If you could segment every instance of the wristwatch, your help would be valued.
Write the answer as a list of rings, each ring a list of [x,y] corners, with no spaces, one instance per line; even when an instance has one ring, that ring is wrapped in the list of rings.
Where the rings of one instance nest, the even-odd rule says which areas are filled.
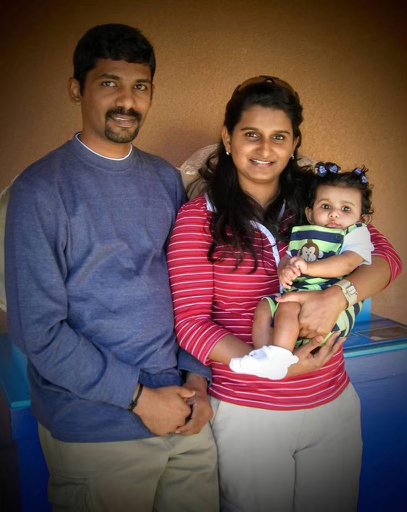
[[[348,303],[348,307],[352,306],[353,305],[358,302],[358,296],[357,291],[353,284],[349,281],[345,279],[342,280],[334,284],[334,286],[339,286],[341,289]]]

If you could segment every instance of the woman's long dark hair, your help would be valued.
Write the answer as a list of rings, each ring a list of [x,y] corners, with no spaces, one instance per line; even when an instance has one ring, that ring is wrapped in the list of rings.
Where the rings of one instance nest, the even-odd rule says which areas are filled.
[[[252,198],[243,191],[239,183],[236,169],[231,157],[227,155],[223,140],[219,143],[217,151],[208,158],[205,165],[199,170],[199,179],[190,185],[190,191],[199,183],[200,190],[206,192],[215,210],[211,221],[210,228],[213,241],[208,253],[209,261],[214,262],[224,257],[225,250],[231,249],[236,259],[236,268],[243,262],[245,252],[250,253],[255,261],[253,271],[257,270],[258,258],[253,244],[255,232],[251,221],[258,221],[267,227],[277,240],[288,240],[290,233],[280,220],[284,210],[284,219],[292,215],[292,224],[302,224],[305,219],[304,213],[307,197],[307,185],[309,176],[297,163],[297,151],[301,143],[301,133],[299,127],[302,121],[302,107],[297,93],[290,89],[271,82],[264,81],[235,90],[226,108],[224,125],[231,134],[245,111],[254,106],[259,106],[284,111],[291,120],[294,138],[298,138],[298,143],[294,153],[294,158],[290,160],[280,176],[277,196],[265,210]]]

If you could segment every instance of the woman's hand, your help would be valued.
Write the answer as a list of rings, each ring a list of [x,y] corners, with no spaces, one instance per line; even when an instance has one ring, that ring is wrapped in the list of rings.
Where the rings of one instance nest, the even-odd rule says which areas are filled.
[[[346,338],[339,338],[339,333],[333,333],[324,345],[314,354],[310,353],[320,345],[314,340],[296,349],[293,353],[300,359],[297,363],[290,366],[288,369],[287,377],[293,377],[315,371],[325,365],[341,348],[346,340]]]
[[[299,316],[300,329],[299,333],[299,337],[304,338],[313,339],[320,344],[332,330],[340,313],[347,308],[347,302],[340,288],[335,285],[325,290],[321,291],[293,292],[284,294],[281,298],[275,299],[279,302],[297,302],[301,304],[301,310]]]

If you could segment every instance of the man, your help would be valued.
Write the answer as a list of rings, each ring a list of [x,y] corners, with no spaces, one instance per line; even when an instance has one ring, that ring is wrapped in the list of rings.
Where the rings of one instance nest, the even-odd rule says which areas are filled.
[[[8,209],[6,235],[6,271],[10,337],[28,356],[28,370],[32,393],[32,410],[39,423],[40,439],[50,473],[49,498],[55,511],[139,511],[192,512],[217,510],[216,450],[208,422],[212,413],[206,392],[208,370],[185,352],[179,354],[174,332],[172,303],[168,280],[165,249],[178,209],[184,200],[184,191],[178,171],[160,158],[143,152],[131,146],[151,107],[155,58],[152,46],[138,30],[124,25],[111,24],[93,27],[80,39],[74,54],[74,76],[69,82],[70,98],[82,108],[82,130],[73,139],[29,167],[14,183]],[[185,384],[180,378],[187,373]]]

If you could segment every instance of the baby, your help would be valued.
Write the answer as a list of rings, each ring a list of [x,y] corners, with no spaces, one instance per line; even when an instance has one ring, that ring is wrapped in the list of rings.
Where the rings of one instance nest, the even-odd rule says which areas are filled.
[[[341,279],[362,264],[370,264],[373,247],[370,241],[370,235],[366,225],[370,220],[372,212],[371,199],[371,192],[366,175],[367,168],[356,168],[351,172],[339,173],[340,168],[336,164],[328,163],[317,163],[317,173],[311,187],[309,207],[304,211],[310,225],[296,226],[292,229],[290,242],[286,256],[282,258],[278,268],[278,275],[282,286],[291,292],[299,291],[322,290],[333,285],[340,286],[348,302],[348,308],[340,314],[332,331],[340,331],[342,336],[346,336],[351,330],[362,305],[357,302],[357,291],[349,280]],[[255,349],[249,355],[231,360],[230,367],[235,372],[255,375],[272,379],[281,379],[285,377],[289,366],[299,360],[292,352],[297,345],[310,341],[298,339],[300,327],[298,318],[301,306],[295,302],[277,303],[273,297],[264,297],[255,310],[252,331],[252,338]]]

